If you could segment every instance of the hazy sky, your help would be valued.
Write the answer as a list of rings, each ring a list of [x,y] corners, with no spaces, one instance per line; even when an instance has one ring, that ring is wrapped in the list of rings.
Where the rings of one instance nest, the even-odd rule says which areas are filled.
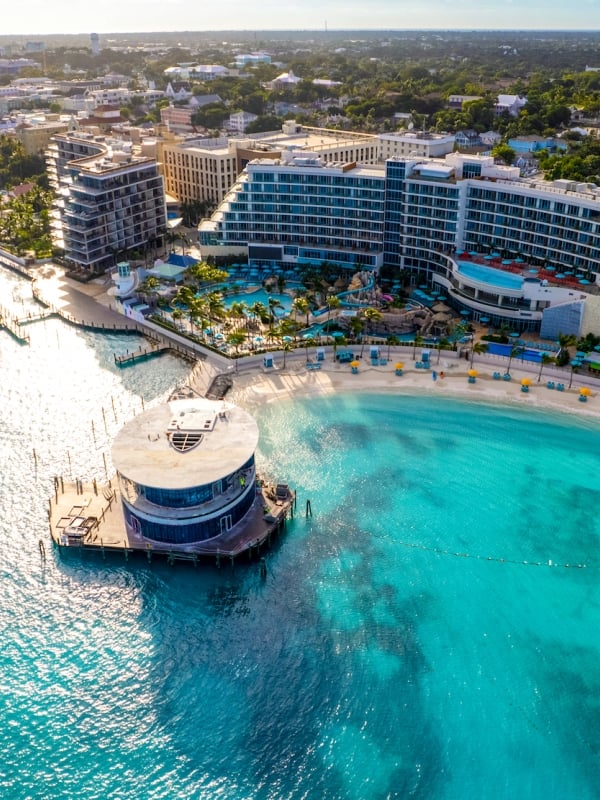
[[[100,3],[90,3],[79,0],[4,0],[0,25],[0,35],[37,35],[61,33],[208,30],[323,30],[327,24],[328,29],[390,29],[423,28],[496,29],[567,29],[596,30],[600,28],[600,0],[580,0],[570,3],[563,0],[298,0],[294,4],[279,0],[261,0],[257,2],[231,0],[222,4],[200,0],[104,0]]]

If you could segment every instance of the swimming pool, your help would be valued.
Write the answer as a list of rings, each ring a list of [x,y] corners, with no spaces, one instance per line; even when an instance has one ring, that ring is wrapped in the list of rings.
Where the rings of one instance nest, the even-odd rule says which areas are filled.
[[[458,261],[459,273],[468,278],[492,285],[497,287],[509,289],[518,289],[522,288],[523,280],[521,276],[470,262]]]
[[[289,294],[281,293],[269,293],[263,287],[248,293],[231,294],[223,298],[224,305],[229,308],[235,303],[243,302],[246,306],[251,306],[255,303],[262,303],[268,310],[269,298],[277,299],[283,307],[275,309],[275,316],[279,317],[288,315],[291,311],[293,299]]]
[[[488,347],[487,352],[494,355],[499,355],[507,357],[510,356],[513,345],[509,344],[504,344],[492,342],[487,342]],[[525,348],[523,352],[516,357],[521,360],[526,360],[531,362],[540,363],[541,361],[542,352],[535,350]],[[548,355],[547,351],[545,354]]]

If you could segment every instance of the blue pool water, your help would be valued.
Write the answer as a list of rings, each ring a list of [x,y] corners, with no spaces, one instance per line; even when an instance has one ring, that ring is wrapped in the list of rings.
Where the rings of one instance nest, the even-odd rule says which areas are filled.
[[[493,268],[470,262],[458,261],[459,272],[465,276],[497,287],[511,289],[521,289],[524,280],[521,276]]]
[[[49,550],[43,563],[37,541],[46,535],[46,501],[55,474],[72,472],[84,478],[103,476],[102,455],[123,420],[164,396],[186,368],[170,356],[117,372],[111,355],[133,341],[84,334],[53,320],[30,327],[31,347],[22,347],[0,332],[0,421],[1,649],[3,745],[0,794],[11,800],[121,800],[258,800],[426,798],[433,800],[596,799],[600,776],[600,646],[597,634],[600,576],[597,472],[600,432],[598,423],[525,410],[398,395],[341,395],[261,406],[259,466],[265,474],[289,481],[299,492],[298,515],[269,557],[267,580],[262,580],[255,564],[222,570],[95,559]],[[28,285],[0,272],[2,305],[28,305]],[[305,499],[311,499],[313,517],[304,517]]]
[[[487,342],[487,353],[509,357],[514,345],[508,344],[504,344],[492,342]],[[518,360],[524,360],[532,362],[540,363],[541,361],[542,352],[540,351],[529,348],[524,348],[523,352],[518,355]],[[550,355],[547,351],[545,355]]]
[[[258,302],[263,304],[268,310],[269,297],[281,302],[282,308],[275,309],[275,316],[281,316],[289,314],[292,306],[293,299],[289,294],[283,293],[269,293],[262,288],[254,291],[226,296],[223,301],[226,307],[231,307],[231,305],[237,302],[242,302],[249,306]]]

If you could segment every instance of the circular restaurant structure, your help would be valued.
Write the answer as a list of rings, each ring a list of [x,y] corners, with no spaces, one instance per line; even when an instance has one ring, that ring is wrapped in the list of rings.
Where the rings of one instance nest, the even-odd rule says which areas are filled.
[[[256,495],[255,453],[259,436],[257,423],[247,412],[230,403],[195,397],[171,400],[139,415],[125,425],[114,440],[112,457],[117,473],[127,531],[151,541],[181,545],[197,543],[220,536],[242,521],[253,505]]]

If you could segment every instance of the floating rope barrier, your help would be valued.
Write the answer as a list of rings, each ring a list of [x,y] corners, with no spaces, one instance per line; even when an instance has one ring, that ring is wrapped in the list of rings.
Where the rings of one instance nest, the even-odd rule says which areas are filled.
[[[538,561],[521,560],[511,559],[493,556],[486,556],[461,552],[456,552],[449,550],[408,542],[399,541],[395,543],[404,547],[432,552],[441,555],[459,558],[469,558],[477,560],[508,564],[538,567],[584,569],[588,566],[584,563],[560,563],[550,559],[544,562]]]

